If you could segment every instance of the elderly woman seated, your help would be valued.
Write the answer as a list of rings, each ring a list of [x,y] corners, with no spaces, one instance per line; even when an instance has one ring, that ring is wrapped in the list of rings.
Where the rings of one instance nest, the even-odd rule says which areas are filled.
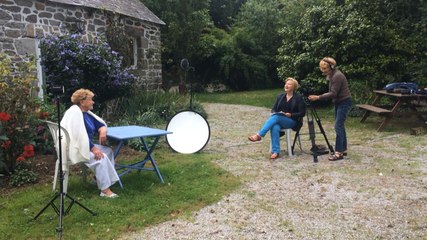
[[[70,161],[74,163],[83,162],[94,172],[98,188],[101,190],[100,196],[110,198],[118,197],[119,196],[111,191],[110,186],[120,179],[114,167],[114,157],[112,149],[104,145],[107,139],[107,125],[101,118],[92,112],[94,101],[93,102],[94,93],[86,89],[79,89],[72,94],[71,101],[73,104],[65,113],[61,121],[61,126],[65,128],[69,134],[70,138],[69,146],[69,155]],[[96,132],[99,136],[99,144],[94,144],[93,139]]]

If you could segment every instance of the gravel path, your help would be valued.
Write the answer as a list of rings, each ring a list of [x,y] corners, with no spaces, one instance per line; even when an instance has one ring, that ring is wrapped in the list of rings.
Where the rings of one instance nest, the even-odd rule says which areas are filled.
[[[219,104],[205,104],[205,108],[209,115],[209,123],[211,127],[211,138],[209,144],[203,151],[225,153],[229,156],[216,163],[241,179],[243,186],[217,203],[204,208],[189,217],[172,220],[145,229],[131,235],[127,234],[120,239],[427,239],[427,158],[426,135],[414,137],[407,134],[387,134],[373,133],[371,138],[360,137],[358,132],[349,131],[349,135],[361,140],[352,142],[349,148],[349,156],[343,161],[329,162],[326,156],[321,156],[318,163],[313,163],[312,156],[297,150],[296,155],[290,158],[284,151],[277,161],[269,161],[269,137],[258,143],[250,143],[246,138],[258,129],[268,116],[268,109],[248,106]],[[301,136],[303,150],[307,151],[311,147],[308,136]],[[323,123],[323,127],[330,131],[329,142],[334,143],[334,133],[330,124]],[[322,139],[320,134],[317,138],[320,144]],[[282,149],[287,144],[282,143]]]

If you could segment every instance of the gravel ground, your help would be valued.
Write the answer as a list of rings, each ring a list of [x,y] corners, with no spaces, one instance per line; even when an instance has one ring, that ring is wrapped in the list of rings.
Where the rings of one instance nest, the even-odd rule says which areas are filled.
[[[319,157],[319,162],[314,164],[312,156],[307,153],[311,146],[308,135],[301,135],[303,153],[297,148],[294,157],[288,157],[283,143],[281,157],[275,161],[269,161],[269,136],[259,143],[250,143],[246,137],[256,132],[268,115],[268,109],[248,106],[219,104],[205,104],[205,108],[209,115],[209,122],[211,129],[211,138],[209,144],[203,151],[227,153],[227,157],[216,163],[242,180],[242,186],[215,204],[206,207],[188,217],[183,217],[144,229],[140,232],[126,234],[120,239],[427,239],[427,158],[426,135],[414,137],[408,134],[380,133],[372,133],[348,129],[350,142],[349,155],[344,161],[329,162],[326,155]],[[331,123],[323,124],[330,142],[334,144],[334,134]],[[323,142],[323,137],[319,133],[316,137],[318,145]],[[306,131],[306,125],[302,131]]]

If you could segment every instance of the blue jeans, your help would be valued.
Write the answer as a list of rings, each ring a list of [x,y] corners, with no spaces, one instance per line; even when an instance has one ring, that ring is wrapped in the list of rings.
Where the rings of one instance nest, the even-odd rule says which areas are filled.
[[[272,148],[272,153],[280,153],[280,132],[281,128],[292,128],[296,125],[296,121],[292,119],[281,114],[274,114],[276,115],[271,115],[264,124],[261,129],[258,133],[260,136],[264,137],[270,129],[270,131]]]
[[[352,100],[353,99],[349,98],[337,104],[335,104],[335,126],[336,138],[335,151],[339,152],[343,152],[347,150],[347,140],[345,126],[345,121],[352,106]]]

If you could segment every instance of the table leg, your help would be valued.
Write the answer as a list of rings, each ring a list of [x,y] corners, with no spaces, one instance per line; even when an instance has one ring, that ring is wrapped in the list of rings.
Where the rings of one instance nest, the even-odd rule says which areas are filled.
[[[124,170],[119,174],[119,178],[120,177],[132,171],[133,170],[138,170],[139,173],[142,170],[146,170],[155,171],[163,184],[164,182],[163,178],[152,155],[152,153],[156,146],[161,136],[157,136],[154,140],[151,146],[148,146],[148,145],[143,137],[140,138],[141,142],[142,142],[144,149],[147,153],[143,160],[132,164],[116,164],[116,170],[121,171],[119,170]],[[124,141],[120,141],[117,146],[114,152],[114,156],[117,157],[124,143]],[[144,167],[146,163],[149,160],[153,166],[153,168],[146,168]],[[121,182],[120,180],[120,185],[122,186]]]
[[[382,97],[382,95],[378,94],[377,93],[374,99],[374,100],[371,105],[376,106],[378,102],[379,102]],[[362,122],[362,123],[370,116],[371,112],[369,111],[365,111],[365,112],[360,122]]]
[[[413,104],[409,101],[405,101],[407,105],[408,105],[410,109],[414,114],[414,115],[418,115],[417,116],[422,122],[426,122],[425,118],[423,117],[421,113],[419,113],[415,105]]]
[[[120,150],[122,147],[124,143],[123,139],[122,141],[120,141],[114,151],[114,157],[116,158],[118,155],[120,151]]]
[[[402,100],[400,99],[398,99],[394,105],[392,109],[390,114],[385,116],[382,122],[378,128],[377,131],[382,131],[383,129],[390,121],[394,116],[396,112],[401,105],[402,104]]]
[[[124,143],[124,141],[120,141],[117,147],[115,148],[114,153],[114,158],[116,158],[120,151],[120,150],[122,147]],[[122,189],[123,189],[123,185],[120,178],[121,175],[117,174],[119,175],[119,184]]]
[[[388,123],[391,119],[392,117],[392,115],[387,115],[389,116],[385,116],[384,119],[380,125],[377,129],[378,132],[382,131],[383,129]]]
[[[359,121],[362,123],[370,116],[371,112],[369,111],[365,111],[365,112],[361,120]]]
[[[152,153],[160,138],[160,136],[158,137],[156,137],[154,141],[151,146],[152,147],[148,147],[144,138],[141,138],[141,140],[147,153],[146,157],[144,159],[144,163],[146,160],[150,160],[150,161],[153,166],[153,168],[156,173],[160,179],[163,184],[164,182],[163,178],[152,155]]]

